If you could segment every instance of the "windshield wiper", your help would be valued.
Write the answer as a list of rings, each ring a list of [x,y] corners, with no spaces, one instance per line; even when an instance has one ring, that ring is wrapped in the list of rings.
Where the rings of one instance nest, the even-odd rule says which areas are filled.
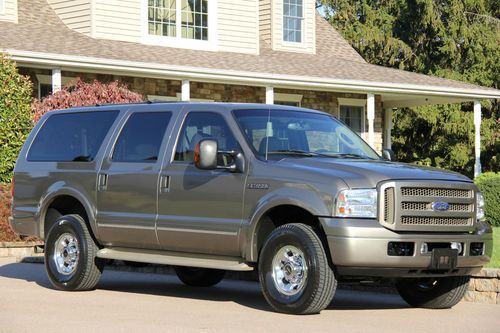
[[[74,157],[75,158],[71,161],[80,162],[89,162],[93,160],[91,156],[87,155],[81,155]]]
[[[328,156],[335,157],[341,157],[359,159],[374,159],[367,156],[358,154],[350,153],[336,153],[338,154],[333,154]]]
[[[332,157],[332,155],[325,154],[314,152],[300,150],[288,149],[287,150],[283,149],[284,150],[277,150],[269,151],[268,154],[284,154],[299,155],[313,157],[319,156],[324,157]]]

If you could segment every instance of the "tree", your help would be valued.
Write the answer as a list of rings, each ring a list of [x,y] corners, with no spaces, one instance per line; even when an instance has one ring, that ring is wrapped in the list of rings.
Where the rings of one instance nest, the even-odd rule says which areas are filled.
[[[404,0],[322,0],[326,17],[364,58],[371,63],[497,88],[500,81],[500,26],[498,0]],[[454,170],[471,175],[473,171],[473,148],[472,103],[450,105],[430,106],[398,110],[394,116],[394,148],[399,160],[436,166]],[[500,108],[498,102],[484,102],[483,106],[482,145],[482,169],[494,171],[500,169]]]
[[[72,107],[89,106],[99,104],[122,103],[131,103],[143,101],[143,97],[139,94],[131,91],[125,86],[117,81],[110,83],[102,83],[95,80],[90,83],[78,79],[65,86],[59,91],[42,99],[43,100],[33,102],[34,118],[36,122],[48,111],[56,109],[63,109]]]
[[[28,78],[19,74],[15,63],[6,55],[0,52],[0,153],[0,183],[8,183],[11,179],[13,170],[17,157],[22,146],[33,125],[32,116],[32,112],[30,106],[31,102],[32,84]]]

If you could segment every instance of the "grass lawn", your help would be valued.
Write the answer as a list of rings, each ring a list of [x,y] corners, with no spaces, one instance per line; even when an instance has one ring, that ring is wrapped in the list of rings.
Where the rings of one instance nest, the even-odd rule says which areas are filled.
[[[492,260],[487,267],[491,267],[500,268],[500,227],[493,227],[493,240],[494,244],[493,251]]]

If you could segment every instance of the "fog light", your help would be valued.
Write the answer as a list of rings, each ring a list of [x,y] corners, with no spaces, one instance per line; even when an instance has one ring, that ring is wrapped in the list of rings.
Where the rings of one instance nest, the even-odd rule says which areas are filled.
[[[462,244],[458,242],[451,242],[451,246],[450,244],[451,249],[453,249],[457,250],[457,253],[462,253]]]
[[[479,256],[483,255],[484,251],[484,243],[480,242],[474,242],[470,244],[470,256]]]
[[[390,242],[388,243],[387,254],[390,256],[413,256],[414,250],[414,243],[412,242]]]

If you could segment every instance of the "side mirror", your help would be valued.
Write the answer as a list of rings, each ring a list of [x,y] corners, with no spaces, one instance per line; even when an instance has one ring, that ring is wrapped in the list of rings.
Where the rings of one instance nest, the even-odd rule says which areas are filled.
[[[196,145],[194,153],[194,162],[196,167],[203,170],[212,170],[217,168],[217,156],[218,146],[217,141],[209,139],[203,139]]]
[[[388,161],[393,161],[395,160],[395,156],[394,152],[390,149],[384,149],[382,155],[383,159],[387,160]]]
[[[233,173],[243,173],[245,169],[245,161],[244,157],[242,153],[238,151],[218,151],[218,145],[216,140],[208,139],[203,139],[195,146],[194,157],[194,162],[196,167],[203,170],[207,170],[222,169],[228,170]],[[217,165],[218,154],[225,154],[230,155],[233,159],[233,164],[226,166],[221,166]]]

